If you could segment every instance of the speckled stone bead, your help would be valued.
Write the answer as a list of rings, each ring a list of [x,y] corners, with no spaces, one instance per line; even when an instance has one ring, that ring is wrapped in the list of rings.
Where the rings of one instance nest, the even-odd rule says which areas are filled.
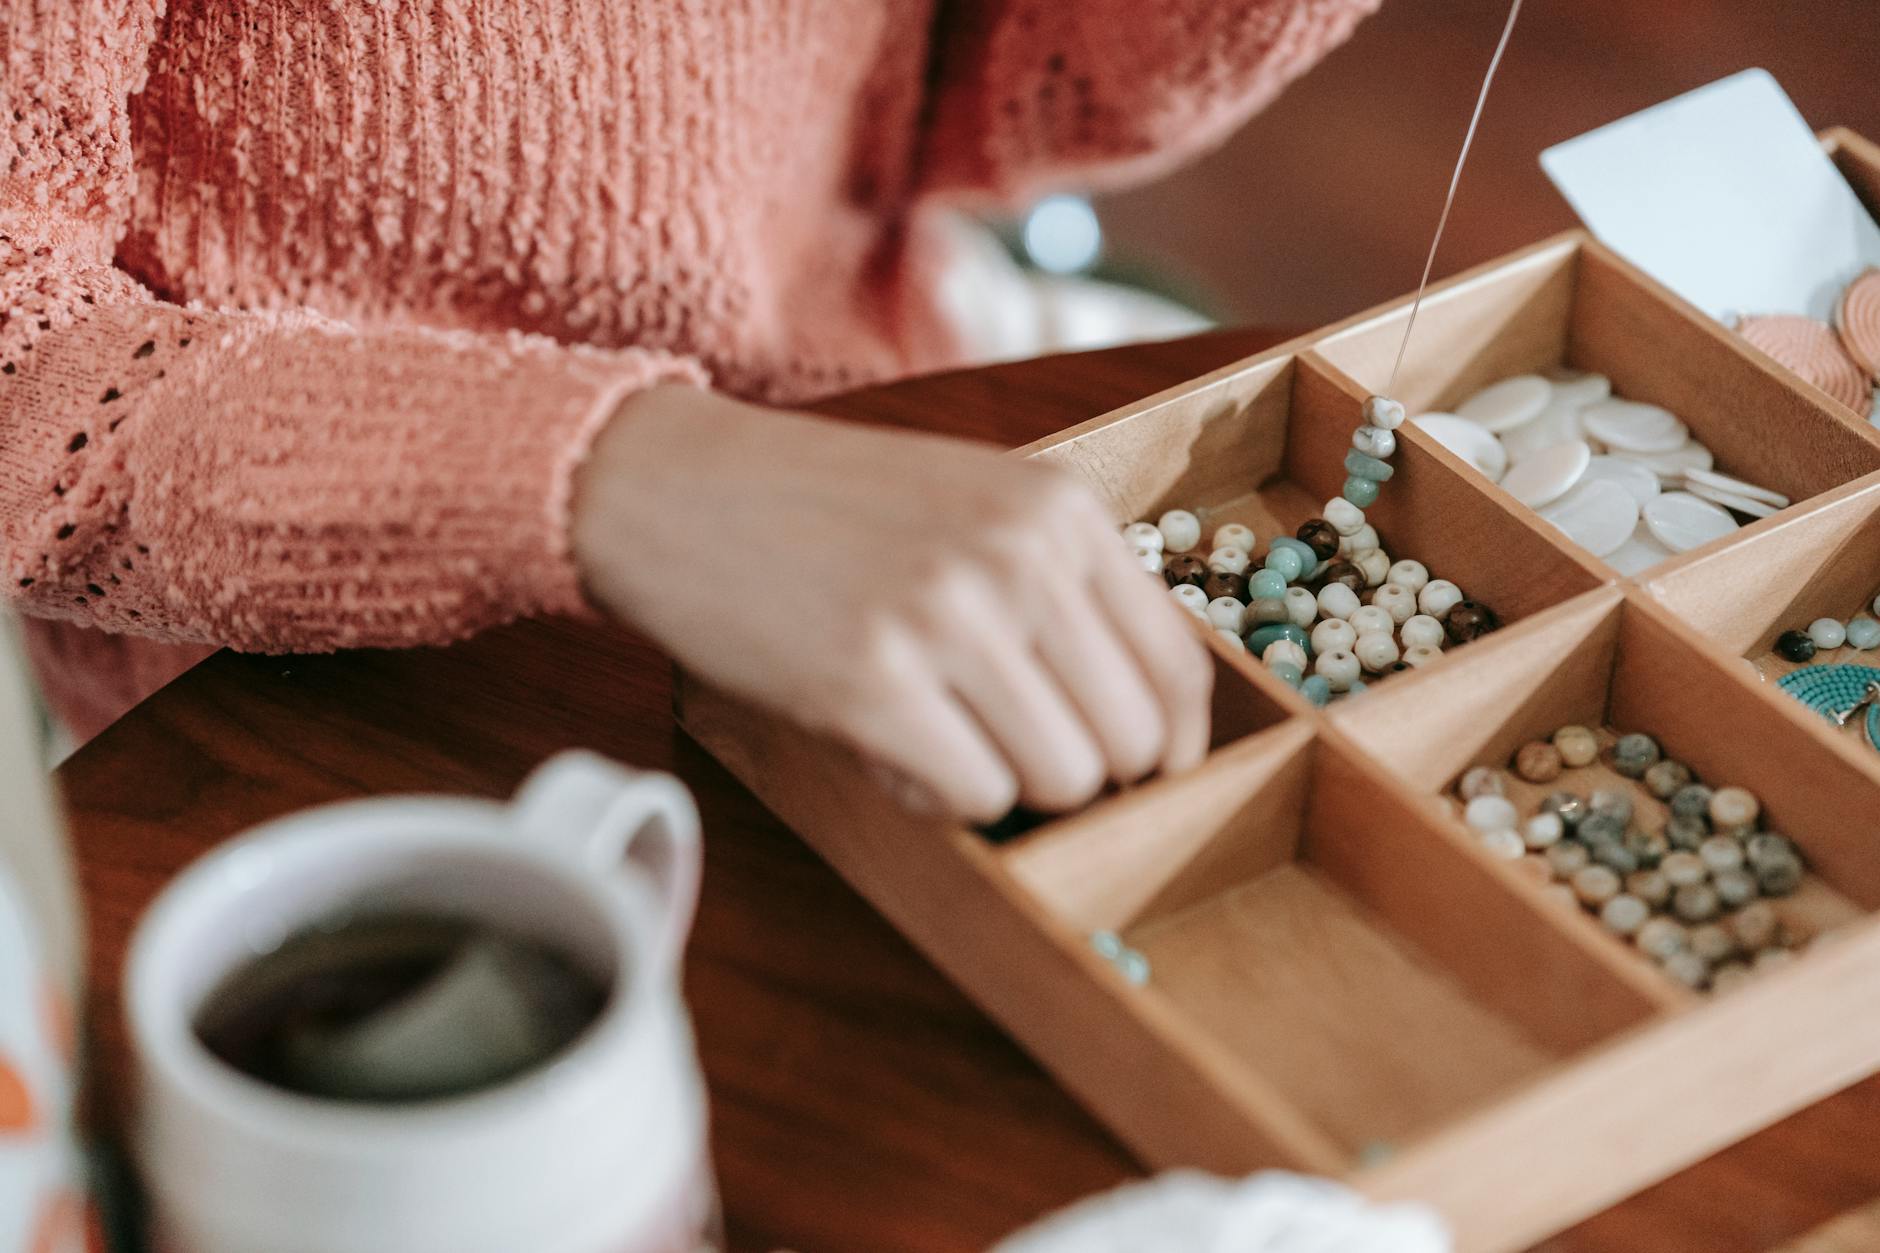
[[[1499,628],[1500,623],[1493,611],[1477,602],[1462,600],[1451,609],[1444,620],[1445,632],[1451,643],[1458,645],[1469,642]]]
[[[1249,601],[1247,612],[1247,621],[1251,624],[1290,624],[1290,614],[1282,600],[1272,599],[1262,599]]]
[[[1123,528],[1122,535],[1125,542],[1129,547],[1151,547],[1159,552],[1164,550],[1165,540],[1161,531],[1155,524],[1144,521],[1132,523]]]
[[[1651,908],[1642,900],[1629,894],[1621,893],[1606,901],[1600,911],[1601,922],[1610,932],[1623,937],[1633,936],[1651,917]]]
[[[1673,816],[1695,818],[1708,824],[1709,808],[1713,793],[1712,789],[1700,783],[1693,782],[1680,789],[1670,798],[1669,807]]]
[[[1782,633],[1775,642],[1775,649],[1779,655],[1790,662],[1805,663],[1813,659],[1817,650],[1815,643],[1805,631],[1790,630]]]
[[[1308,654],[1304,648],[1291,639],[1278,639],[1267,645],[1260,655],[1263,662],[1270,668],[1278,664],[1290,664],[1303,672],[1309,661]]]
[[[1661,752],[1657,743],[1649,736],[1637,733],[1620,736],[1613,746],[1611,756],[1611,765],[1615,771],[1629,778],[1638,779],[1661,758]]]
[[[1589,865],[1573,874],[1571,882],[1576,895],[1583,904],[1597,908],[1619,895],[1623,883],[1618,873],[1603,865]]]
[[[1351,562],[1358,567],[1365,579],[1366,588],[1377,588],[1386,582],[1390,559],[1381,549],[1371,548],[1356,552],[1350,558]]]
[[[1247,581],[1243,574],[1213,570],[1201,586],[1210,599],[1229,597],[1244,603],[1248,600],[1247,589]]]
[[[1687,930],[1673,919],[1662,917],[1655,917],[1643,924],[1635,935],[1635,943],[1641,952],[1653,959],[1662,962],[1684,949],[1687,942]]]
[[[1562,761],[1559,753],[1550,743],[1535,741],[1522,746],[1515,757],[1515,769],[1522,779],[1535,783],[1543,783],[1551,781],[1558,777],[1562,769]]]
[[[1296,549],[1289,547],[1280,547],[1276,545],[1269,549],[1263,563],[1264,569],[1277,575],[1286,583],[1292,583],[1300,580],[1306,569],[1306,562]]]
[[[1672,850],[1663,834],[1635,829],[1627,832],[1624,842],[1627,848],[1637,859],[1641,868],[1654,868]]]
[[[1523,826],[1523,838],[1528,848],[1537,852],[1550,848],[1560,841],[1565,833],[1565,826],[1557,814],[1543,813],[1531,817]]]
[[[1708,877],[1708,869],[1700,857],[1693,853],[1680,851],[1669,854],[1661,862],[1658,869],[1674,889],[1704,884]]]
[[[1753,869],[1760,888],[1765,895],[1779,897],[1791,894],[1800,886],[1804,873],[1802,863],[1793,857],[1767,859]]]
[[[1394,455],[1398,440],[1392,431],[1372,425],[1362,425],[1354,431],[1352,446],[1357,451],[1375,458],[1386,459]]]
[[[1551,793],[1541,801],[1539,812],[1556,814],[1569,832],[1574,832],[1590,811],[1584,798],[1572,792],[1562,790]]]
[[[1673,895],[1672,909],[1680,919],[1690,923],[1708,922],[1720,913],[1721,903],[1715,890],[1707,884],[1700,883],[1679,887]]]
[[[1513,830],[1498,830],[1483,835],[1480,840],[1483,847],[1498,858],[1514,861],[1524,856],[1525,847],[1520,837]]]
[[[1218,629],[1238,633],[1242,628],[1246,607],[1240,600],[1226,595],[1209,600],[1206,607],[1206,615],[1211,624]]]
[[[1745,852],[1751,867],[1755,868],[1772,859],[1799,859],[1799,852],[1788,838],[1772,832],[1762,832],[1750,836],[1745,843]]]
[[[1184,553],[1197,547],[1201,538],[1201,528],[1198,518],[1191,512],[1184,510],[1171,510],[1162,515],[1156,524],[1163,537],[1165,550],[1171,553]]]
[[[1293,587],[1287,589],[1283,602],[1288,619],[1294,624],[1307,629],[1311,628],[1318,619],[1318,608],[1316,595],[1305,588]]]
[[[1248,594],[1250,600],[1265,599],[1282,599],[1286,590],[1286,581],[1277,571],[1262,569],[1251,574],[1248,579]]]
[[[1708,824],[1704,819],[1673,814],[1667,822],[1664,831],[1667,840],[1674,849],[1695,852],[1710,833]]]
[[[1714,923],[1708,923],[1691,928],[1686,942],[1691,952],[1713,965],[1722,962],[1735,955],[1737,948],[1734,936],[1724,926]]]
[[[1398,645],[1388,631],[1373,631],[1360,634],[1352,651],[1366,672],[1375,674],[1385,672],[1400,660]]]
[[[1568,768],[1578,768],[1591,764],[1598,755],[1598,741],[1594,731],[1578,724],[1560,727],[1552,736],[1552,743],[1561,754],[1563,762]]]
[[[1309,520],[1301,525],[1296,532],[1296,538],[1310,547],[1314,553],[1317,561],[1324,561],[1336,556],[1339,550],[1340,534],[1330,521],[1321,518]]]
[[[1207,559],[1210,571],[1231,573],[1238,575],[1245,575],[1251,563],[1251,558],[1245,550],[1233,547],[1221,547],[1212,551]]]
[[[1271,664],[1267,667],[1273,675],[1294,688],[1301,687],[1304,677],[1303,667],[1286,662],[1281,662],[1276,664]]]
[[[1632,795],[1628,792],[1617,788],[1598,788],[1588,798],[1588,808],[1591,813],[1608,815],[1616,819],[1623,825],[1631,821],[1634,811]]]
[[[1661,872],[1655,869],[1638,870],[1628,876],[1625,881],[1626,891],[1655,909],[1663,908],[1669,901],[1672,891],[1670,883]]]
[[[1846,629],[1846,645],[1864,651],[1880,647],[1880,622],[1871,616],[1861,615],[1849,620]]]
[[[1416,603],[1414,595],[1399,585],[1388,582],[1376,589],[1371,598],[1371,605],[1385,612],[1396,626],[1400,626],[1416,615]],[[1440,643],[1441,635],[1439,630],[1436,642]]]
[[[1332,694],[1331,683],[1323,676],[1316,673],[1305,678],[1300,685],[1301,692],[1314,706],[1323,707],[1329,702]]]
[[[1564,840],[1546,849],[1545,855],[1556,875],[1563,879],[1567,879],[1590,864],[1591,855],[1584,846],[1576,842]]]
[[[1509,782],[1506,772],[1494,766],[1475,766],[1464,772],[1457,785],[1457,794],[1466,802],[1485,795],[1506,796]]]
[[[1438,579],[1430,582],[1418,593],[1418,604],[1420,612],[1441,621],[1446,618],[1450,611],[1463,602],[1464,596],[1458,586],[1448,580]]]
[[[1365,578],[1363,572],[1355,563],[1341,558],[1330,562],[1325,568],[1321,575],[1323,586],[1335,583],[1344,585],[1355,593],[1366,590]]]
[[[1845,643],[1846,633],[1844,624],[1839,620],[1828,617],[1822,617],[1813,621],[1808,628],[1808,635],[1819,650],[1832,650],[1840,647]]]
[[[1347,650],[1339,649],[1319,655],[1314,663],[1315,674],[1326,679],[1335,693],[1349,691],[1359,679],[1362,667],[1355,655]]]
[[[1441,622],[1427,614],[1416,613],[1404,621],[1400,631],[1400,637],[1406,648],[1424,648],[1440,650],[1446,639]]]
[[[1385,431],[1393,431],[1402,425],[1406,416],[1406,409],[1400,402],[1387,397],[1373,395],[1364,402],[1362,411],[1365,422],[1369,425]]]
[[[1346,621],[1360,635],[1375,631],[1381,631],[1387,634],[1394,634],[1395,624],[1388,614],[1375,606],[1363,606],[1352,613]]]
[[[1589,845],[1595,863],[1609,868],[1623,876],[1633,874],[1642,868],[1640,857],[1622,840],[1606,840]]]
[[[1419,669],[1438,663],[1444,658],[1440,650],[1425,646],[1412,646],[1404,650],[1401,661],[1410,668]]]
[[[1216,549],[1227,547],[1236,548],[1251,555],[1257,543],[1257,537],[1252,529],[1240,523],[1228,523],[1219,526],[1212,537],[1211,544]]]
[[[1702,842],[1697,853],[1712,873],[1741,869],[1744,861],[1744,851],[1740,842],[1730,836],[1713,836]]]
[[[1332,525],[1341,537],[1355,534],[1367,523],[1363,511],[1364,507],[1344,498],[1334,498],[1327,502],[1322,512],[1324,519]]]
[[[1321,614],[1328,618],[1346,619],[1362,605],[1356,592],[1341,582],[1331,582],[1321,588],[1318,594],[1318,605]]]
[[[1355,533],[1340,536],[1339,555],[1348,557],[1371,549],[1381,548],[1381,540],[1374,526],[1368,523]]]
[[[1714,995],[1725,995],[1741,987],[1754,978],[1754,971],[1747,965],[1739,961],[1729,961],[1714,969],[1711,975],[1710,990]]]
[[[1263,656],[1267,648],[1277,641],[1289,641],[1304,649],[1310,642],[1305,630],[1289,622],[1262,624],[1247,633],[1246,640],[1249,650],[1257,656]]]
[[[1757,901],[1743,906],[1729,921],[1741,948],[1750,952],[1760,951],[1776,943],[1780,932],[1779,917],[1775,909],[1766,902]]]
[[[1712,878],[1712,885],[1725,909],[1737,909],[1757,899],[1761,895],[1760,885],[1752,872],[1742,869],[1717,871]]]
[[[1192,584],[1182,583],[1169,589],[1171,595],[1182,607],[1198,617],[1206,619],[1209,600],[1201,588]]]
[[[1731,786],[1716,789],[1710,801],[1710,817],[1714,830],[1732,834],[1752,830],[1760,814],[1760,805],[1756,797],[1744,788]]]
[[[1710,975],[1709,965],[1693,953],[1685,949],[1671,954],[1662,964],[1661,969],[1675,981],[1694,990],[1701,990],[1707,985]]]
[[[1311,630],[1310,643],[1313,651],[1319,654],[1341,650],[1349,651],[1356,646],[1357,632],[1348,622],[1337,618],[1329,618],[1317,623]]]
[[[1165,581],[1168,586],[1192,585],[1199,589],[1205,584],[1210,573],[1206,561],[1197,555],[1181,554],[1168,558],[1163,569]]]
[[[1643,777],[1646,788],[1657,798],[1668,801],[1692,781],[1692,772],[1683,763],[1668,759],[1659,761],[1648,768]]]
[[[1351,478],[1370,481],[1374,484],[1387,483],[1395,471],[1389,463],[1353,447],[1345,454],[1344,467]]]
[[[1414,596],[1420,594],[1430,581],[1428,570],[1421,562],[1405,558],[1394,563],[1388,571],[1387,582],[1403,587]]]

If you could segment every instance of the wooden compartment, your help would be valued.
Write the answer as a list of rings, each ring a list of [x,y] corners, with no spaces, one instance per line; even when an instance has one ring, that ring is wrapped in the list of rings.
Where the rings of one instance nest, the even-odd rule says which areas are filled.
[[[1206,535],[1223,523],[1240,522],[1252,528],[1263,546],[1276,534],[1290,535],[1340,492],[1345,476],[1342,463],[1366,393],[1308,352],[1296,355],[1279,350],[1030,445],[1019,453],[1060,466],[1091,486],[1121,524],[1183,507],[1197,512]],[[1392,461],[1397,471],[1366,515],[1392,559],[1413,558],[1495,611],[1507,627],[1602,581],[1602,571],[1514,501],[1485,494],[1464,470],[1428,441],[1405,441]],[[1244,669],[1264,675],[1264,668],[1230,647]]]
[[[1622,398],[1661,405],[1678,415],[1715,454],[1717,470],[1775,489],[1794,503],[1776,517],[1793,516],[1815,498],[1880,467],[1880,434],[1706,317],[1597,242],[1575,231],[1452,281],[1426,296],[1395,390],[1412,413],[1447,410],[1483,386],[1511,375],[1563,366],[1605,374]],[[1366,390],[1384,387],[1409,314],[1407,301],[1328,333],[1314,344],[1315,352]],[[1527,510],[1419,431],[1403,442],[1419,444],[1512,510]],[[1707,549],[1738,542],[1741,532],[1714,541]],[[1768,529],[1768,518],[1744,530]]]

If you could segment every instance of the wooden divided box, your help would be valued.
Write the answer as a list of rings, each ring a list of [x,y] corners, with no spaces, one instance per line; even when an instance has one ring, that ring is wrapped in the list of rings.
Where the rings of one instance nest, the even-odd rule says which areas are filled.
[[[1741,1181],[1785,1169],[1808,1135],[1777,1133],[1880,1070],[1880,754],[1776,689],[1775,635],[1825,612],[1846,619],[1880,591],[1880,432],[1719,327],[1585,234],[1570,232],[1432,288],[1396,391],[1412,411],[1449,406],[1497,377],[1559,365],[1608,374],[1620,395],[1672,408],[1716,454],[1718,468],[1776,488],[1794,505],[1633,578],[1620,577],[1411,425],[1401,430],[1396,476],[1368,515],[1393,556],[1417,558],[1502,614],[1505,628],[1321,710],[1209,632],[1218,665],[1215,749],[1194,773],[1150,782],[1004,841],[901,811],[851,753],[694,683],[681,685],[681,721],[1152,1167],[1292,1168],[1345,1178],[1371,1196],[1425,1200],[1447,1216],[1465,1253],[1523,1249],[1752,1250],[1788,1233],[1760,1219]],[[1780,905],[1797,927],[1834,937],[1725,996],[1700,996],[1478,845],[1445,795],[1460,775],[1568,722],[1651,735],[1705,778],[1748,786],[1809,860],[1810,886]],[[1407,299],[1248,359],[1020,450],[1080,476],[1123,521],[1195,507],[1207,532],[1226,520],[1287,534],[1337,492],[1361,401],[1384,384],[1408,309]],[[1678,1190],[1715,1197],[1715,1218],[1683,1235],[1623,1218]],[[1880,207],[1880,148],[1836,131],[1826,145],[1871,207]],[[1137,987],[1091,948],[1102,930],[1146,954],[1153,975]],[[1578,784],[1625,784],[1595,765]]]

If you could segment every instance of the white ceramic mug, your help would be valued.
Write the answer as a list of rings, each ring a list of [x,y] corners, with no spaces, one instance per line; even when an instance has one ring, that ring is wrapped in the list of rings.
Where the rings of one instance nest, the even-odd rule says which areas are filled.
[[[133,937],[126,992],[142,1087],[134,1145],[151,1203],[156,1247],[168,1253],[678,1253],[717,1247],[716,1199],[707,1157],[705,1095],[676,975],[701,875],[697,810],[684,787],[668,775],[630,772],[587,753],[564,753],[538,768],[509,805],[461,798],[402,797],[337,804],[271,822],[210,852],[163,892]],[[607,978],[611,991],[601,1014],[565,1052],[507,1083],[458,1097],[401,1106],[325,1100],[274,1088],[213,1057],[194,1032],[194,1018],[222,978],[310,924],[366,896],[378,905],[466,916],[550,945]]]

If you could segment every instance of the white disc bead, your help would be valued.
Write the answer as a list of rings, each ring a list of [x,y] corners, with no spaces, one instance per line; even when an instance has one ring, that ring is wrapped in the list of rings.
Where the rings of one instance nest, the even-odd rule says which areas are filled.
[[[1393,431],[1402,425],[1406,415],[1404,406],[1396,400],[1381,396],[1370,396],[1364,403],[1363,410],[1364,419],[1367,424],[1385,431]]]
[[[1346,692],[1359,679],[1361,672],[1360,661],[1349,651],[1341,649],[1320,654],[1314,664],[1315,672],[1326,679],[1334,692]]]
[[[1365,670],[1374,673],[1382,672],[1398,661],[1400,655],[1397,645],[1388,631],[1373,631],[1360,634],[1355,646],[1354,653]]]
[[[1394,583],[1408,590],[1413,596],[1419,594],[1430,581],[1428,570],[1422,563],[1409,559],[1395,562],[1388,571],[1387,582]]]
[[[1317,602],[1321,613],[1328,618],[1346,619],[1362,605],[1355,591],[1342,583],[1329,583],[1318,593]]]
[[[1407,618],[1400,630],[1400,638],[1406,650],[1423,649],[1439,650],[1446,638],[1446,633],[1441,623],[1434,617],[1420,613]]]
[[[1182,607],[1200,617],[1207,618],[1209,600],[1202,588],[1189,584],[1182,584],[1170,589],[1170,594]]]
[[[1218,527],[1212,539],[1212,546],[1216,549],[1231,547],[1251,554],[1257,543],[1255,532],[1250,528],[1240,523],[1229,523]]]
[[[1125,542],[1132,547],[1143,546],[1151,547],[1160,552],[1164,549],[1165,541],[1162,531],[1154,524],[1147,522],[1134,522],[1125,527],[1122,532]]]
[[[1458,604],[1465,598],[1458,586],[1448,580],[1438,579],[1427,584],[1418,595],[1418,604],[1421,612],[1440,621]]]
[[[1380,547],[1381,542],[1375,527],[1367,523],[1352,534],[1341,536],[1338,553],[1345,556]]]
[[[1231,574],[1245,574],[1250,564],[1251,558],[1247,550],[1230,546],[1220,546],[1213,550],[1208,559],[1209,570]]]
[[[1201,536],[1201,528],[1198,518],[1191,512],[1184,510],[1171,510],[1162,515],[1157,524],[1164,540],[1165,550],[1170,553],[1185,553],[1198,546]]]
[[[1397,440],[1392,430],[1372,425],[1362,425],[1355,430],[1352,442],[1354,448],[1363,454],[1381,459],[1389,459],[1396,449]]]
[[[1206,606],[1206,617],[1219,630],[1238,632],[1243,629],[1246,612],[1246,606],[1233,597],[1222,596],[1209,601]]]
[[[1368,588],[1375,588],[1387,582],[1391,563],[1390,558],[1381,549],[1373,548],[1357,553],[1348,559],[1363,573]]]
[[[1351,614],[1347,621],[1352,628],[1361,636],[1369,632],[1380,631],[1392,634],[1396,628],[1395,620],[1384,610],[1373,605],[1363,607]]]
[[[1416,595],[1396,583],[1387,582],[1373,593],[1371,604],[1387,614],[1395,624],[1402,624],[1417,613]]]
[[[1354,535],[1366,524],[1363,512],[1359,507],[1341,496],[1327,501],[1321,515],[1342,536]]]
[[[1356,645],[1357,632],[1349,623],[1338,619],[1328,619],[1313,626],[1310,638],[1313,652],[1320,655],[1341,650],[1348,651]]]
[[[1262,653],[1262,661],[1269,667],[1282,663],[1289,663],[1297,667],[1303,672],[1308,664],[1308,658],[1304,649],[1292,640],[1282,639],[1271,642]]]
[[[1318,608],[1316,596],[1309,590],[1301,587],[1289,587],[1286,591],[1283,600],[1288,619],[1295,625],[1310,629],[1318,618]]]

